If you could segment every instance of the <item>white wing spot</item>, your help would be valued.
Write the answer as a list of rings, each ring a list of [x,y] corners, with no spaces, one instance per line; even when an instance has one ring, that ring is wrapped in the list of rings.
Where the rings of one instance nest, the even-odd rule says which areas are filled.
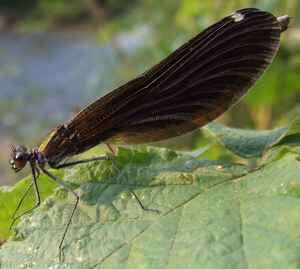
[[[244,19],[244,15],[240,13],[237,12],[233,14],[232,13],[231,18],[235,19],[234,20],[234,22],[239,22],[243,20]]]

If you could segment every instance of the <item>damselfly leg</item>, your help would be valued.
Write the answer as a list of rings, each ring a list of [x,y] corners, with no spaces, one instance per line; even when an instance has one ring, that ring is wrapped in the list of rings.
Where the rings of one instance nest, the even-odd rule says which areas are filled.
[[[40,194],[39,191],[37,183],[37,173],[39,176],[39,172],[38,169],[35,165],[31,163],[30,166],[31,166],[32,176],[32,181],[23,194],[16,208],[12,217],[12,221],[10,225],[10,230],[11,230],[16,221],[26,214],[27,214],[34,210],[35,209],[40,206],[41,202]],[[34,188],[36,196],[36,204],[31,208],[25,211],[19,215],[16,215],[24,200],[28,194],[32,187],[33,185],[34,187]]]

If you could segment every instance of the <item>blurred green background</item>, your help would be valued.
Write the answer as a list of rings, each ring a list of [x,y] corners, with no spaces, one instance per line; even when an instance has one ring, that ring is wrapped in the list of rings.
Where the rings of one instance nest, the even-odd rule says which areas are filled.
[[[146,0],[0,0],[0,149],[0,184],[8,183],[17,179],[13,172],[8,169],[9,143],[21,143],[32,147],[36,146],[51,128],[71,118],[73,114],[89,102],[109,91],[113,88],[143,72],[190,38],[214,22],[240,8],[255,7],[272,12],[276,16],[287,14],[292,17],[291,27],[283,36],[280,50],[271,67],[246,97],[236,106],[219,119],[224,123],[236,127],[259,129],[267,129],[286,124],[298,114],[300,110],[298,103],[300,99],[300,0],[261,0],[257,1],[245,0],[164,0],[158,1]],[[189,149],[195,148],[202,144],[197,132],[190,136],[168,142],[168,146]]]

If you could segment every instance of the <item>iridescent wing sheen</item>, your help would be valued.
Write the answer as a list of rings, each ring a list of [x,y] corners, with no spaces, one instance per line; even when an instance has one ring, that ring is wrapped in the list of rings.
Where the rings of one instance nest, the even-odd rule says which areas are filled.
[[[275,16],[269,13],[252,8],[239,10],[216,23],[200,33],[141,76],[116,89],[88,106],[76,115],[68,124],[61,126],[43,150],[50,159],[60,156],[58,159],[80,153],[104,141],[129,144],[152,142],[184,134],[202,126],[220,115],[235,103],[250,88],[271,62],[278,49],[282,27]]]

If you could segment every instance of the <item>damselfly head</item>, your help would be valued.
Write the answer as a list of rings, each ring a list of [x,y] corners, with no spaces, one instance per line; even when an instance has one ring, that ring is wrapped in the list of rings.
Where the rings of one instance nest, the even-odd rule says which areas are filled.
[[[28,161],[29,161],[30,155],[27,148],[21,145],[15,146],[12,145],[11,148],[11,158],[9,162],[10,162],[11,169],[12,169],[16,172],[17,172],[23,169]]]

